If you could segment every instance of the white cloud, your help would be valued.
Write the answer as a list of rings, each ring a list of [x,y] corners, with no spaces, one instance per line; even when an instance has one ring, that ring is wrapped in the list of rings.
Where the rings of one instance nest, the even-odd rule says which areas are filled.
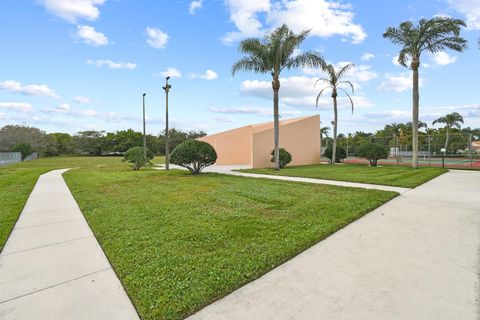
[[[227,7],[230,12],[230,20],[235,24],[237,31],[230,32],[223,38],[223,42],[227,44],[240,40],[246,37],[259,36],[263,34],[268,30],[285,23],[296,32],[306,29],[311,29],[311,35],[326,38],[337,35],[351,38],[353,43],[361,43],[367,36],[361,25],[353,23],[354,16],[351,4],[346,4],[324,0],[285,0],[281,1],[261,0],[254,1],[248,0],[226,0]],[[260,15],[266,15],[265,22],[261,22]]]
[[[277,2],[273,11],[269,14],[268,19],[275,25],[279,25],[285,23],[297,32],[306,29],[311,29],[311,35],[327,38],[335,35],[339,35],[351,38],[353,43],[361,43],[367,36],[361,25],[353,23],[354,16],[351,5],[338,2],[322,0],[285,0],[281,3]]]
[[[57,107],[57,110],[64,112],[67,112],[71,110],[70,104],[69,106],[67,103],[63,103],[61,104]]]
[[[201,8],[203,3],[203,0],[194,0],[196,1],[191,1],[189,7],[189,12],[191,15],[195,15],[197,10]]]
[[[50,89],[47,85],[27,85],[23,86],[20,82],[13,80],[7,80],[0,83],[0,90],[3,90],[15,93],[19,93],[24,95],[33,96],[44,96],[49,97],[54,99],[58,99],[59,97],[54,90]]]
[[[86,63],[94,65],[98,67],[107,66],[112,69],[127,69],[132,70],[136,68],[137,66],[136,64],[129,62],[115,62],[111,60],[106,59],[100,60],[87,60]]]
[[[225,44],[230,44],[243,38],[247,37],[260,36],[263,32],[263,26],[258,17],[259,14],[269,12],[271,7],[270,0],[259,0],[255,1],[247,0],[228,0],[225,2],[230,13],[230,19],[235,25],[238,31],[229,32],[222,39]]]
[[[13,110],[23,112],[29,112],[33,111],[33,107],[28,103],[18,102],[0,102],[0,109]]]
[[[84,41],[85,43],[96,46],[103,46],[108,44],[109,42],[108,38],[102,33],[95,30],[95,28],[90,26],[80,25],[79,25],[74,35],[75,38],[78,38]]]
[[[171,67],[170,67],[166,69],[166,70],[159,73],[162,77],[167,77],[169,76],[173,78],[180,78],[182,75],[180,71],[175,68]]]
[[[237,121],[231,116],[218,116],[213,118],[214,120],[220,123],[231,123]]]
[[[227,114],[254,114],[262,116],[273,116],[273,108],[267,107],[245,106],[240,107],[232,107],[224,108],[212,107],[208,109],[210,111],[214,113]],[[288,116],[296,116],[304,114],[298,110],[280,110],[280,115],[285,117]]]
[[[205,73],[199,76],[202,79],[209,80],[213,80],[217,78],[218,76],[218,75],[215,71],[208,69]]]
[[[384,79],[378,88],[379,89],[385,91],[390,91],[401,92],[412,89],[412,77],[413,77],[412,73],[408,71],[397,75],[391,74],[386,74]],[[425,79],[419,77],[419,87],[423,86]]]
[[[480,4],[478,0],[447,0],[455,10],[462,14],[466,17],[467,28],[472,30],[476,30],[480,29]]]
[[[146,31],[148,37],[147,42],[150,46],[154,48],[161,49],[165,48],[169,39],[170,38],[168,34],[164,32],[159,29],[148,27],[147,26]]]
[[[444,52],[439,52],[434,54],[433,53],[432,59],[436,64],[441,65],[446,65],[454,63],[457,59],[457,57],[453,56],[451,56],[448,54]]]
[[[81,96],[75,96],[73,99],[73,101],[79,104],[92,104],[96,102],[87,97]]]
[[[361,60],[364,61],[369,61],[375,58],[375,55],[371,53],[366,53],[362,55]]]
[[[304,76],[293,76],[286,78],[281,78],[280,101],[283,104],[295,107],[300,107],[315,108],[316,104],[316,98],[319,92],[322,88],[321,84],[317,85],[317,88],[313,88],[317,78],[315,78]],[[243,95],[256,97],[271,100],[273,95],[271,84],[269,81],[249,80],[245,80],[242,84],[240,89]],[[374,105],[366,98],[359,96],[353,96],[355,107],[370,107]],[[332,102],[328,95],[324,95],[319,102],[319,107],[330,107]],[[340,107],[351,107],[347,97],[340,97],[338,100]]]
[[[80,19],[86,19],[91,21],[95,20],[99,17],[100,13],[98,6],[104,4],[105,0],[40,0],[40,3],[44,5],[47,10],[54,15],[70,22],[75,23]]]

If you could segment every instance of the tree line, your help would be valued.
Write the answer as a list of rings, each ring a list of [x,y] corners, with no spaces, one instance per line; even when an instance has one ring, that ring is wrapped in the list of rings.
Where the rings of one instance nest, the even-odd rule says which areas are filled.
[[[67,133],[47,133],[37,128],[23,125],[6,125],[0,129],[0,151],[8,152],[15,151],[28,150],[31,152],[37,152],[44,156],[73,155],[120,155],[125,153],[128,149],[138,146],[143,146],[143,134],[131,129],[111,132],[91,130],[78,132],[72,135]],[[169,141],[172,149],[184,141],[201,137],[207,134],[203,131],[185,131],[174,128],[169,129]],[[156,135],[146,134],[147,148],[157,155],[163,155],[165,152],[165,130]]]
[[[419,121],[418,125],[419,131],[418,130],[419,151],[429,151],[433,154],[441,154],[441,149],[445,148],[447,154],[461,154],[466,152],[470,146],[471,142],[480,140],[480,128],[463,127],[463,117],[459,113],[453,112],[434,120],[430,125],[425,122]],[[338,134],[337,139],[338,146],[348,151],[349,156],[355,155],[358,148],[369,143],[376,143],[382,145],[388,149],[397,148],[401,151],[412,152],[412,122],[404,123],[393,123],[385,125],[383,129],[378,130],[372,133],[359,131],[349,134]],[[322,127],[321,132],[322,142],[323,146],[331,146],[333,143],[333,138],[329,136],[330,131],[330,127]],[[442,125],[438,128],[434,128],[433,125]]]

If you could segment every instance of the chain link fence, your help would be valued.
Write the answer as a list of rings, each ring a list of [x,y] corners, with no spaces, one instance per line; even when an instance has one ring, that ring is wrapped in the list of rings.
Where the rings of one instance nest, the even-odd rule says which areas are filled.
[[[22,157],[20,152],[0,152],[0,166],[4,166],[13,163],[21,162],[22,161]]]
[[[445,134],[419,134],[419,141],[418,154],[419,160],[419,166],[436,167],[476,169],[480,169],[480,137],[470,134],[455,133],[447,135]],[[411,165],[412,159],[412,141],[411,136],[396,135],[389,137],[379,137],[371,135],[363,137],[342,137],[337,140],[337,145],[346,151],[347,157],[343,162],[352,163],[368,163],[368,161],[357,156],[358,149],[368,143],[377,143],[384,146],[388,151],[389,158],[379,161],[379,165]],[[324,148],[332,141],[326,141],[326,146],[324,141]]]

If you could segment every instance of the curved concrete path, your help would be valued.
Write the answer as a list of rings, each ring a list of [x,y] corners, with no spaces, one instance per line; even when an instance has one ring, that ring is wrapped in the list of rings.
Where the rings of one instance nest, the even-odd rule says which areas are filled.
[[[66,170],[55,170],[40,176],[0,256],[0,319],[31,320],[35,319],[56,320],[124,320],[135,320],[139,318],[110,264],[89,227],[77,204],[64,181],[62,175]]]
[[[309,319],[362,320],[480,320],[480,172],[466,171],[451,171],[423,185],[404,193],[277,268],[191,316],[189,320],[211,319],[220,320],[252,319],[263,320]]]
[[[252,168],[248,165],[214,165],[206,168],[202,171],[207,172],[217,173],[254,178],[265,178],[267,179],[308,183],[333,185],[337,186],[361,188],[379,190],[396,192],[401,194],[411,189],[407,188],[361,183],[341,181],[321,179],[284,176],[261,174],[257,174],[241,172],[235,170]],[[186,170],[185,168],[175,165],[170,165],[170,168],[175,169]],[[155,169],[160,170],[164,170],[164,165],[156,165]]]

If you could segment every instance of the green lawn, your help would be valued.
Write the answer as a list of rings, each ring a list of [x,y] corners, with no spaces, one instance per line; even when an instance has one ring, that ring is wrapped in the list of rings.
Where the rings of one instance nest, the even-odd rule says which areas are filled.
[[[134,172],[117,158],[98,158],[81,157],[43,159],[0,168],[0,221],[3,243],[17,218],[39,174],[57,168],[79,168],[63,174],[85,216],[137,309],[143,319],[181,319],[255,279],[375,208],[394,197],[395,193],[381,191],[296,183],[213,174],[191,176],[187,172],[174,170],[169,172],[146,169]]]
[[[65,174],[66,180],[93,230],[143,319],[181,319],[251,281],[392,198],[397,194],[387,192],[294,183],[211,174],[192,176],[182,171],[169,172],[146,170],[135,172],[96,168],[71,171]]]
[[[27,199],[40,175],[51,170],[61,168],[70,168],[86,166],[108,165],[127,166],[121,163],[120,158],[104,157],[58,157],[56,158],[44,158],[32,161],[9,165],[0,167],[0,253]]]
[[[409,167],[399,166],[387,166],[371,167],[366,165],[348,164],[339,164],[334,166],[326,164],[318,164],[320,165],[300,166],[286,167],[278,172],[271,168],[257,169],[246,169],[238,171],[251,173],[300,177],[365,183],[391,186],[412,188],[424,183],[448,171],[447,169],[437,168],[423,168],[413,169]]]

